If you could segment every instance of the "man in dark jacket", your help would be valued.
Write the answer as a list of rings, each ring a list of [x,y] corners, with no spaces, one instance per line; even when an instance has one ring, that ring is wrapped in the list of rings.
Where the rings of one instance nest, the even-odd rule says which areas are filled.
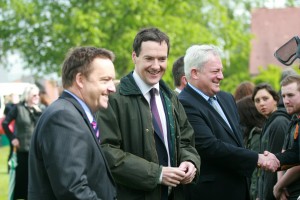
[[[178,96],[185,110],[189,120],[195,131],[195,146],[202,160],[201,170],[201,174],[196,185],[190,185],[190,199],[194,200],[199,199],[219,200],[219,199],[242,200],[249,199],[249,192],[248,181],[257,165],[273,171],[277,169],[279,163],[275,156],[271,153],[267,156],[258,153],[244,148],[243,144],[242,133],[239,124],[239,117],[235,101],[232,95],[226,92],[220,91],[220,84],[223,79],[223,67],[219,50],[218,48],[212,45],[193,45],[187,50],[184,58],[185,68],[185,74],[189,83]],[[274,163],[274,166],[270,165]]]
[[[276,155],[280,161],[281,169],[288,169],[280,179],[274,187],[273,193],[276,198],[283,197],[290,199],[295,199],[299,196],[300,188],[300,170],[299,161],[300,163],[299,154],[299,137],[300,111],[300,75],[290,75],[281,81],[281,89],[283,100],[286,110],[288,114],[293,115],[293,120],[291,121],[290,128],[287,133],[284,147],[287,146],[287,150],[283,153]],[[294,165],[299,165],[297,166],[291,167]]]
[[[194,132],[187,119],[186,115],[182,106],[179,102],[175,93],[168,88],[161,79],[166,69],[169,50],[169,39],[167,35],[156,28],[142,29],[136,36],[133,45],[132,59],[135,65],[134,71],[122,78],[116,90],[115,94],[110,95],[108,110],[99,112],[99,116],[98,121],[100,125],[101,139],[101,143],[113,175],[117,183],[118,191],[118,200],[125,200],[132,199],[139,200],[151,200],[184,199],[184,196],[182,184],[186,184],[191,183],[199,172],[200,164],[200,159],[194,147]]]
[[[69,199],[94,200],[112,200],[116,199],[116,190],[115,183],[111,174],[103,152],[99,143],[98,133],[94,113],[101,108],[105,109],[108,105],[108,95],[116,90],[114,84],[115,72],[113,63],[114,55],[111,51],[104,49],[92,47],[77,47],[69,52],[63,64],[62,73],[62,82],[64,90],[60,98],[51,104],[44,112],[37,124],[31,143],[29,159],[29,178],[28,199],[33,200],[49,200],[58,199],[65,200]]]

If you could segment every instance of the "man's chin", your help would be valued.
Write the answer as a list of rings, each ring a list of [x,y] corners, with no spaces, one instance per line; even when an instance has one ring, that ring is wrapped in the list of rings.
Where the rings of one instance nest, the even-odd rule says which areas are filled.
[[[101,104],[100,106],[100,110],[107,109],[108,107],[108,103],[104,103],[106,104]]]
[[[287,113],[290,115],[294,114],[293,109],[286,109]]]
[[[158,78],[153,79],[149,79],[148,82],[149,85],[154,85],[158,83],[160,81],[161,77]]]
[[[216,88],[213,92],[215,93],[213,94],[218,94],[216,93],[220,92],[220,88]]]

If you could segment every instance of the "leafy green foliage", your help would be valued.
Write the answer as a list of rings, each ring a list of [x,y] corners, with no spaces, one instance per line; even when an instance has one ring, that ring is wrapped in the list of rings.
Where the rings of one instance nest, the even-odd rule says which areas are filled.
[[[74,0],[55,1],[33,0],[0,0],[0,60],[2,64],[7,63],[7,58],[10,53],[19,53],[24,61],[24,67],[32,70],[34,74],[41,77],[46,74],[55,73],[60,75],[60,68],[65,55],[70,48],[77,46],[97,46],[112,50],[116,55],[115,65],[118,79],[134,69],[131,57],[133,39],[140,28],[156,26],[169,35],[171,44],[168,67],[164,80],[173,88],[173,78],[171,72],[173,62],[179,57],[185,54],[186,49],[193,44],[211,43],[219,46],[224,53],[223,59],[225,80],[223,82],[222,89],[232,92],[240,82],[250,79],[248,71],[248,62],[250,50],[250,40],[249,21],[251,6],[260,1],[243,0],[238,2],[221,0],[189,0],[185,1],[177,0],[150,0],[146,1],[138,0],[90,0],[86,1]],[[237,13],[240,9],[244,12]]]
[[[281,67],[274,65],[270,65],[265,69],[264,70],[261,66],[259,69],[259,74],[251,79],[254,84],[258,84],[263,82],[268,83],[276,90],[279,91],[280,89],[280,84],[282,71]],[[292,66],[292,67],[296,73],[300,74],[300,72],[297,65]]]
[[[268,83],[276,90],[278,91],[280,88],[280,83],[281,71],[282,71],[280,67],[274,65],[270,65],[266,68],[268,69],[259,68],[259,73],[255,78],[254,76],[253,81],[255,84],[264,83],[262,82]]]

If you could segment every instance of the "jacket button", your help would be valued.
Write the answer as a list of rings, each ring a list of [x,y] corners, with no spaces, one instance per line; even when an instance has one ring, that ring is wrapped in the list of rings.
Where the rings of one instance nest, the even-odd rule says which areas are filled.
[[[147,132],[149,132],[149,129],[144,130]]]

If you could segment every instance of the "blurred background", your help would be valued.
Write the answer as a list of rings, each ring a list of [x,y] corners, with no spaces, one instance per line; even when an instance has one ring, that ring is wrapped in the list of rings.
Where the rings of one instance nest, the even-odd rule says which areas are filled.
[[[80,46],[94,46],[106,48],[112,50],[116,56],[115,65],[118,79],[133,70],[133,65],[131,60],[132,44],[135,35],[140,28],[155,26],[167,33],[170,38],[171,48],[168,63],[168,69],[163,79],[173,89],[172,64],[177,58],[185,54],[186,49],[193,44],[209,43],[219,46],[223,52],[224,78],[221,89],[233,93],[239,83],[249,81],[255,84],[262,82],[268,82],[278,91],[282,69],[287,68],[277,61],[273,55],[278,48],[294,36],[300,35],[300,0],[159,0],[50,0],[0,0],[0,118],[3,113],[3,106],[9,95],[13,93],[20,94],[27,83],[34,83],[54,101],[58,96],[61,90],[60,76],[61,64],[68,50],[73,47]],[[6,199],[7,182],[6,163],[0,163],[0,199]],[[6,162],[7,148],[1,148],[0,162]],[[292,67],[299,74],[299,60]],[[1,136],[0,147],[8,144]]]
[[[50,79],[52,83],[56,83],[55,87],[60,85],[60,72],[61,64],[66,53],[71,47],[86,45],[102,47],[112,50],[116,55],[115,65],[118,79],[134,69],[131,61],[132,41],[138,30],[144,27],[156,26],[168,34],[171,41],[171,48],[168,67],[164,80],[173,88],[171,69],[172,63],[180,56],[185,54],[185,50],[192,44],[211,43],[221,47],[223,54],[224,74],[225,78],[222,84],[222,89],[229,92],[233,92],[235,88],[240,82],[248,80],[257,83],[263,81],[270,82],[274,88],[279,89],[279,81],[280,71],[283,67],[273,56],[275,50],[291,38],[300,33],[300,0],[204,0],[200,1],[196,0],[151,0],[147,1],[137,0],[61,0],[55,1],[33,0],[0,0],[0,82],[38,82],[41,87]],[[54,94],[50,98],[57,98]]]

